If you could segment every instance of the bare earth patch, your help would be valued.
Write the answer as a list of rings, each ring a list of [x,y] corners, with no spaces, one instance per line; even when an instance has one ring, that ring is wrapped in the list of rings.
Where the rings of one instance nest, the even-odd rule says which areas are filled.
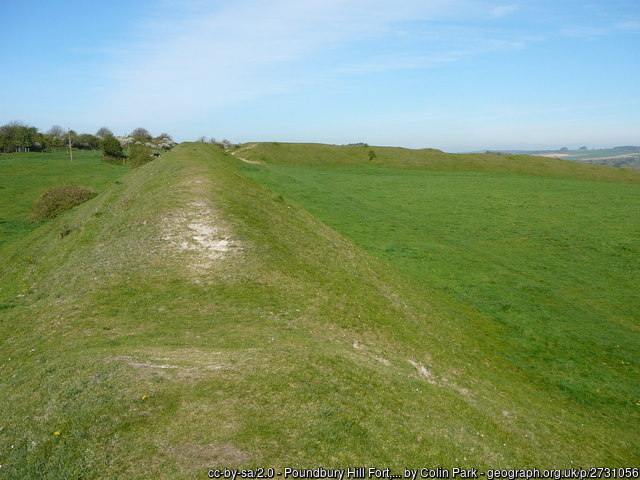
[[[428,379],[427,381],[430,383],[435,384],[436,382],[431,378],[432,376],[425,366],[419,363],[409,359],[408,362],[417,370],[420,375]]]
[[[386,366],[391,366],[391,362],[385,358],[374,354],[369,352],[367,352],[371,358],[372,358]],[[353,348],[357,350],[366,351],[368,350],[366,346],[360,343],[357,340],[353,342]]]
[[[162,238],[171,250],[178,254],[185,254],[186,265],[191,272],[197,273],[215,266],[217,261],[223,259],[231,253],[240,249],[240,243],[232,238],[230,227],[224,223],[220,216],[214,209],[208,198],[209,193],[201,178],[186,184],[197,199],[185,204],[183,208],[177,209],[169,216],[162,220]]]
[[[214,445],[201,445],[190,443],[180,445],[172,446],[165,449],[164,453],[170,456],[189,469],[196,467],[203,469],[210,468],[215,464],[228,465],[236,465],[246,461],[248,456],[245,452],[230,444]]]
[[[465,397],[472,399],[474,394],[468,389],[460,386],[454,382],[453,382],[446,376],[441,376],[437,378],[426,367],[426,366],[418,362],[408,359],[408,363],[412,365],[422,377],[424,377],[428,383],[442,387],[449,387]],[[454,371],[457,376],[460,376],[460,372]]]
[[[121,355],[106,358],[107,362],[116,362],[131,367],[144,376],[160,376],[177,379],[203,378],[234,370],[234,368],[242,366],[247,359],[245,355],[231,355],[220,352],[214,352],[198,349],[148,349],[144,351],[132,352],[128,355]]]

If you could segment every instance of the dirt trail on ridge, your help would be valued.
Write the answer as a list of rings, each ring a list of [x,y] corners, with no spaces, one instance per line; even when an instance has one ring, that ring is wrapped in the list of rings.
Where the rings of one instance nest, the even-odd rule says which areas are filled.
[[[231,155],[246,163],[253,164],[262,164],[262,162],[251,160],[238,156],[236,155],[239,153],[253,148],[257,146],[257,144],[252,144],[252,145],[245,147],[243,147],[233,152],[231,152]]]

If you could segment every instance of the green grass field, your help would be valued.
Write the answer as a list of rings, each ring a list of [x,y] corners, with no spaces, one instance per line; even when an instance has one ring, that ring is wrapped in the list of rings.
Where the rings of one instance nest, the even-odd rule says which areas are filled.
[[[153,162],[123,175],[91,200],[2,247],[0,275],[0,463],[5,479],[206,478],[208,468],[264,466],[329,467],[378,466],[400,473],[402,467],[453,466],[486,468],[509,467],[634,466],[639,455],[638,330],[632,313],[638,301],[628,289],[638,276],[625,261],[637,256],[637,225],[631,215],[639,200],[634,177],[625,177],[626,185],[531,176],[363,167],[333,168],[273,164],[249,165],[206,144],[183,144]],[[611,204],[581,215],[576,206],[605,201]],[[256,147],[236,155],[267,155]],[[601,257],[621,255],[610,267]],[[62,238],[59,230],[71,225],[71,232]],[[594,274],[588,287],[578,281]],[[535,298],[549,301],[536,307]]]
[[[101,162],[101,151],[75,151],[71,162],[68,152],[40,153],[17,153],[0,155],[0,248],[5,244],[19,239],[38,226],[29,221],[30,212],[38,197],[48,189],[52,187],[72,183],[88,187],[100,192],[129,169]]]
[[[385,259],[420,283],[446,293],[501,327],[501,338],[506,339],[509,347],[501,352],[543,388],[553,388],[593,408],[606,409],[621,420],[636,406],[640,355],[637,316],[640,305],[639,232],[640,188],[636,186],[526,176],[463,172],[430,172],[367,167],[346,169],[271,165],[246,168],[248,175],[298,203],[327,224],[377,256]]]

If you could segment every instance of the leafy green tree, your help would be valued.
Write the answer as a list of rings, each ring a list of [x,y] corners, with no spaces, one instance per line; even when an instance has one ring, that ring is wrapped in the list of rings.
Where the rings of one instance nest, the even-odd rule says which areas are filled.
[[[38,149],[42,151],[46,150],[47,146],[49,146],[49,137],[45,134],[41,133],[37,133],[34,138],[34,142],[33,147]]]
[[[67,132],[63,128],[58,125],[55,125],[47,131],[45,135],[46,141],[47,146],[54,148],[61,148],[68,145],[68,139],[65,144],[65,139]]]
[[[100,139],[96,136],[90,134],[81,134],[77,136],[76,140],[76,144],[77,148],[84,149],[89,149],[94,150],[100,148]]]
[[[24,151],[29,151],[34,144],[35,138],[38,133],[37,128],[25,125],[22,122],[14,121],[0,127],[0,149],[5,152]]]
[[[124,158],[123,148],[118,139],[111,135],[106,135],[102,140],[101,145],[103,152],[103,156],[108,158],[115,159],[119,159]]]

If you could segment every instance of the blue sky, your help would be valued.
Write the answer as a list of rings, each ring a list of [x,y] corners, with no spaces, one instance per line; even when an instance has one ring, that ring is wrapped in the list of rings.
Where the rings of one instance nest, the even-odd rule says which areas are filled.
[[[0,124],[17,119],[45,130],[56,124],[91,134],[103,125],[122,135],[141,125],[155,134],[167,131],[180,141],[204,136],[235,141],[301,141],[334,143],[367,142],[371,144],[464,151],[500,148],[548,148],[640,144],[640,2],[636,0],[579,1],[575,0],[233,0],[154,0],[105,2],[0,0],[0,14],[5,21],[0,32],[2,72],[0,76]]]

